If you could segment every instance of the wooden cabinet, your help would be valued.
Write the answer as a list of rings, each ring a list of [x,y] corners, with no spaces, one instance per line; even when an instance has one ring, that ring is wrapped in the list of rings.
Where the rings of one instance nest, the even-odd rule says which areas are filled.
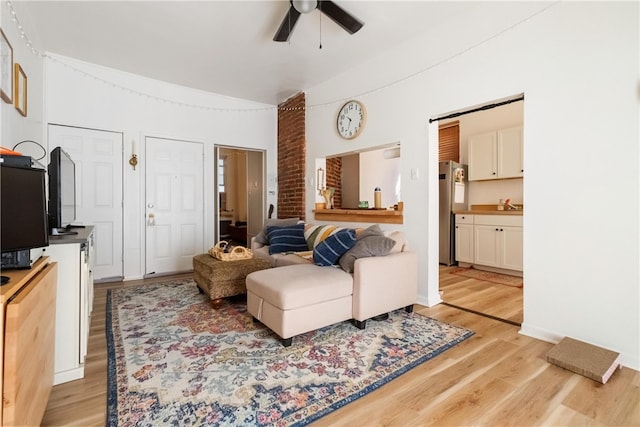
[[[456,260],[459,262],[508,270],[523,271],[523,233],[522,216],[492,215],[460,215],[456,216]]]
[[[503,129],[469,137],[468,152],[468,172],[470,181],[524,177],[523,154],[523,139],[522,126],[513,128]]]
[[[523,151],[523,132],[522,127],[516,127],[514,128],[505,129],[497,131],[497,150],[498,172],[498,178],[516,178],[524,176]]]
[[[455,259],[460,262],[473,263],[474,261],[474,234],[473,215],[455,215]]]
[[[49,258],[42,257],[28,270],[3,271],[2,273],[10,278],[9,283],[2,287],[1,295],[2,307],[0,342],[2,349],[2,358],[0,362],[0,372],[3,400],[0,412],[0,425],[15,426],[39,425],[47,405],[53,383],[54,369],[54,331],[56,304],[57,263],[49,263]]]
[[[523,271],[523,237],[522,216],[483,215],[474,215],[474,264],[489,266],[499,268],[519,271]]]
[[[59,262],[58,275],[57,308],[55,324],[55,371],[54,384],[62,383],[84,377],[84,363],[87,351],[91,312],[93,303],[93,226],[82,229],[77,229],[79,235],[50,237],[50,245],[45,251],[51,259]]]

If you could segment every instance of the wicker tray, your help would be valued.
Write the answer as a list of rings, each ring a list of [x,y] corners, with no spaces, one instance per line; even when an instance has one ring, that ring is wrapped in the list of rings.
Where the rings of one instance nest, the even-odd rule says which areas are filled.
[[[253,256],[252,250],[241,246],[236,246],[229,252],[225,252],[225,248],[230,243],[225,241],[219,241],[214,247],[209,250],[209,254],[214,257],[222,261],[234,261],[238,260],[251,259]]]

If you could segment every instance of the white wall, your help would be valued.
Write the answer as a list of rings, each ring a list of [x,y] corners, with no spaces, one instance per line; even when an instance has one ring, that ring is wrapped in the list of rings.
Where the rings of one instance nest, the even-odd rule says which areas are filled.
[[[401,200],[400,165],[400,157],[384,159],[384,150],[373,150],[360,153],[359,190],[360,195],[359,200],[367,200],[369,203],[369,207],[374,207],[374,192],[375,188],[381,188],[381,207],[388,207],[392,206]]]
[[[563,2],[552,4],[496,1],[494,20],[460,15],[455,27],[445,25],[408,43],[307,91],[307,157],[313,159],[345,151],[345,142],[338,137],[334,123],[338,109],[345,99],[355,98],[365,102],[368,114],[367,125],[360,137],[347,143],[353,150],[399,140],[402,145],[402,189],[405,206],[403,227],[421,261],[419,269],[419,300],[426,305],[438,304],[437,124],[428,125],[428,118],[521,93],[525,95],[524,123],[525,165],[524,195],[527,204],[524,219],[524,319],[522,333],[554,342],[566,335],[621,352],[624,364],[639,370],[640,326],[639,156],[638,73],[639,49],[637,2]],[[307,215],[312,218],[312,198],[307,199]],[[477,36],[475,30],[485,33],[486,42]]]
[[[42,88],[43,72],[43,63],[41,58],[33,53],[25,44],[15,23],[11,19],[8,10],[3,3],[0,9],[0,20],[2,29],[13,49],[13,57],[14,63],[19,63],[27,77],[27,117],[22,116],[13,105],[0,100],[0,132],[1,138],[0,145],[10,149],[20,142],[26,140],[32,140],[44,145],[43,136],[43,92]],[[42,156],[42,152],[33,143],[19,145],[15,150],[27,155],[38,158]],[[13,93],[11,98],[15,99]],[[42,159],[41,163],[46,162]]]
[[[66,125],[124,132],[124,241],[125,279],[140,278],[144,272],[144,183],[145,163],[144,136],[151,136],[201,142],[205,149],[205,250],[214,245],[214,175],[216,171],[214,163],[214,145],[260,149],[267,151],[267,174],[277,175],[277,111],[275,107],[190,89],[51,54],[45,63],[46,101],[47,122]],[[134,172],[128,162],[134,140],[140,164]],[[267,202],[276,205],[276,195],[267,196]],[[148,97],[139,93],[153,95]]]

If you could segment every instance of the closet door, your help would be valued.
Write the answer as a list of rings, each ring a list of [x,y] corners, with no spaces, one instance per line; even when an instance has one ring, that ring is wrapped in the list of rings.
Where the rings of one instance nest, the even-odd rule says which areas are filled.
[[[123,171],[122,167],[123,137],[122,133],[50,124],[48,128],[48,152],[59,146],[69,153],[76,166],[76,223],[94,225],[95,253],[94,280],[107,279],[119,280],[123,275]]]

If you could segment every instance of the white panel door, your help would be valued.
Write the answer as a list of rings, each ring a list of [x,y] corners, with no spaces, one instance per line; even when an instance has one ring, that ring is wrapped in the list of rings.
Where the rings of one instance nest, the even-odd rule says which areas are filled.
[[[146,266],[145,271],[146,275],[177,272],[191,270],[193,256],[204,252],[204,231],[203,146],[199,143],[147,137],[146,142],[146,255]]]
[[[87,225],[94,225],[95,253],[94,280],[119,279],[123,277],[123,174],[122,165],[123,137],[122,133],[58,125],[48,125],[48,144],[49,152],[59,145],[70,155],[76,166],[76,192],[77,216],[76,223]]]

